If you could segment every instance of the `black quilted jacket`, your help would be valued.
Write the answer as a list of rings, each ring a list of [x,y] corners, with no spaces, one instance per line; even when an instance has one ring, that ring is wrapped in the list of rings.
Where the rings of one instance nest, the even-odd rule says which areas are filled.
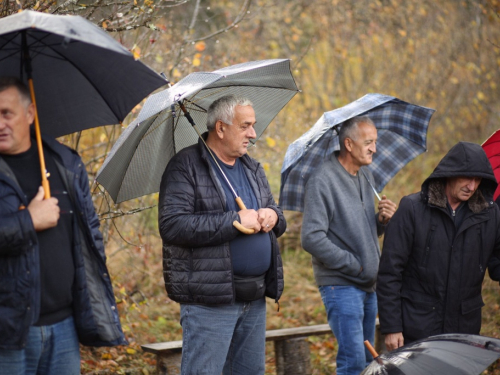
[[[159,205],[159,228],[163,243],[163,265],[166,290],[172,300],[182,303],[218,305],[234,303],[235,298],[232,265],[229,244],[239,233],[232,223],[240,218],[236,211],[225,212],[226,196],[209,159],[210,156],[200,140],[197,144],[184,149],[171,159],[164,172],[160,188]],[[263,169],[258,162],[245,154],[241,160],[261,208],[271,208],[278,214],[278,222],[270,233],[272,245],[272,263],[266,277],[266,296],[278,301],[284,288],[282,262],[278,246],[277,239],[286,230],[286,222],[282,211],[275,202]]]

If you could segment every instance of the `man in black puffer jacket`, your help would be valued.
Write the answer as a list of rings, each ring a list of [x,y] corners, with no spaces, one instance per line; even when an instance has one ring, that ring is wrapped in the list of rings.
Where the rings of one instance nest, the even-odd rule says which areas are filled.
[[[480,145],[461,141],[451,149],[440,162],[434,171],[423,183],[421,192],[404,197],[386,230],[377,283],[377,292],[381,332],[386,335],[386,346],[390,350],[428,336],[445,333],[462,333],[479,334],[481,326],[481,309],[484,305],[481,294],[482,283],[487,266],[491,278],[498,281],[500,277],[499,257],[500,253],[500,210],[492,198],[497,183],[490,164]]]
[[[286,230],[286,222],[282,211],[274,201],[263,168],[253,159],[246,154],[250,139],[255,139],[255,113],[249,100],[226,95],[213,102],[208,111],[207,120],[208,135],[203,135],[206,145],[200,140],[197,144],[181,150],[168,164],[162,178],[159,201],[159,227],[163,243],[164,278],[169,297],[181,304],[181,323],[183,330],[182,374],[264,374],[265,363],[266,295],[278,302],[283,290],[283,267],[276,239]],[[247,209],[238,208],[235,198],[220,169],[222,170],[246,205]],[[257,233],[249,235],[241,234],[232,224],[236,221]]]

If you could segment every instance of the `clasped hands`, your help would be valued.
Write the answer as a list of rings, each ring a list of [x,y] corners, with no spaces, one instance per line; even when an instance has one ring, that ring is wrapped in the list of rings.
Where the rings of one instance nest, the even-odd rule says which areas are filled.
[[[266,233],[272,230],[276,224],[278,220],[278,216],[275,211],[269,208],[262,208],[258,210],[249,209],[241,210],[238,212],[242,225],[248,229],[252,229],[256,232],[260,231]]]

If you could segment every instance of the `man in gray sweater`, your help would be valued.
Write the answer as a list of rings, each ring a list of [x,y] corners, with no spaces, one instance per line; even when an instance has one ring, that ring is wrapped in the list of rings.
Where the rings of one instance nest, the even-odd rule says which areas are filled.
[[[363,116],[353,118],[343,123],[339,133],[340,152],[333,155],[330,160],[324,162],[312,175],[306,184],[303,223],[301,236],[303,248],[312,255],[313,271],[326,309],[329,324],[338,341],[337,366],[337,375],[358,375],[372,360],[370,353],[364,348],[364,340],[369,340],[373,345],[377,310],[377,303],[375,289],[380,253],[378,237],[383,234],[385,226],[396,211],[396,205],[383,195],[378,205],[379,212],[375,214],[374,194],[367,179],[374,185],[373,175],[366,166],[372,162],[372,156],[376,152],[377,130],[369,117]]]

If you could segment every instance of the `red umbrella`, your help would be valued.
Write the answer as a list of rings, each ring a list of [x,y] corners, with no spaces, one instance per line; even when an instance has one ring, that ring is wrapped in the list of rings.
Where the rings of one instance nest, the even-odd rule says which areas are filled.
[[[497,182],[500,182],[500,130],[495,131],[482,145],[483,148],[492,166],[493,171]],[[493,197],[494,201],[500,194],[500,185],[498,185]]]

